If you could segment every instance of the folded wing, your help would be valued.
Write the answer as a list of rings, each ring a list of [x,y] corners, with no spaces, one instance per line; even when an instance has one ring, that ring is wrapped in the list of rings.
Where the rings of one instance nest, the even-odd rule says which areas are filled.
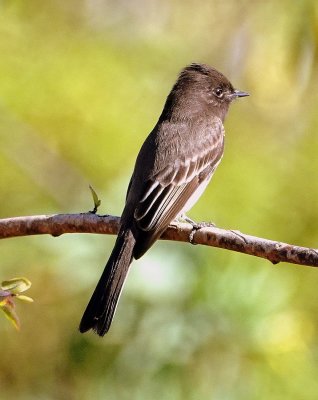
[[[164,154],[160,154],[161,157],[166,157],[165,161],[159,164],[165,166],[161,169],[155,170],[151,177],[146,181],[134,213],[135,226],[138,231],[137,241],[134,251],[134,257],[138,258],[142,256],[167,227],[169,223],[182,213],[189,200],[201,186],[205,181],[210,179],[223,154],[224,138],[224,132],[222,122],[219,120],[211,126],[205,126],[206,132],[200,130],[201,136],[197,142],[195,148],[186,143],[187,152],[183,147],[182,152],[176,143],[172,144],[167,151],[163,150]],[[197,134],[194,130],[191,134]],[[177,125],[174,130],[178,131]]]

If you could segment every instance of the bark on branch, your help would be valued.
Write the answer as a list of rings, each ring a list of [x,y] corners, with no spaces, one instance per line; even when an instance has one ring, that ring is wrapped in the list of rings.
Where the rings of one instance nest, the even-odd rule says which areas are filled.
[[[190,223],[175,223],[169,226],[162,236],[162,239],[171,240],[222,248],[255,256],[263,258],[268,260],[275,264],[281,262],[285,262],[307,266],[318,267],[318,249],[307,248],[261,238],[244,234],[238,231],[228,230],[222,229],[207,225],[199,228],[194,228]],[[48,234],[55,236],[59,236],[66,233],[85,233],[108,234],[117,234],[119,229],[120,218],[115,216],[106,215],[102,216],[90,213],[85,213],[81,214],[65,214],[51,215],[29,216],[0,219],[0,239],[31,235]]]

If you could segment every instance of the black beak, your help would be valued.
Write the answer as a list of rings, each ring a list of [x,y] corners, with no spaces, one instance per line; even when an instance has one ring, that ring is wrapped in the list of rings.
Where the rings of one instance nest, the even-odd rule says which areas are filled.
[[[246,92],[238,90],[235,90],[234,92],[234,96],[237,97],[245,97],[250,95]]]

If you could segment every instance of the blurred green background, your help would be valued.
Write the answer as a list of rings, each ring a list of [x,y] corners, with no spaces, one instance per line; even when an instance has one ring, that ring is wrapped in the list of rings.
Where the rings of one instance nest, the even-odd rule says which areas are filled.
[[[100,213],[121,214],[127,185],[138,149],[157,120],[166,97],[180,69],[192,61],[205,62],[223,71],[237,88],[248,91],[251,95],[232,106],[226,124],[226,149],[224,158],[208,190],[189,216],[197,220],[211,220],[221,227],[305,246],[318,247],[318,73],[318,4],[315,0],[293,1],[268,1],[120,0],[51,0],[2,0],[0,4],[0,125],[1,217],[85,211],[93,207],[88,185],[92,185],[102,199]],[[110,333],[102,339],[92,334],[80,335],[77,328],[81,315],[114,243],[114,237],[75,234],[58,237],[27,237],[0,241],[1,280],[25,275],[34,283],[28,294],[36,300],[33,305],[18,303],[17,308],[23,327],[18,333],[1,314],[0,399],[72,399],[263,400],[309,400],[318,398],[318,270],[285,264],[272,265],[264,260],[223,250],[168,242],[157,243],[145,257],[134,263]]]

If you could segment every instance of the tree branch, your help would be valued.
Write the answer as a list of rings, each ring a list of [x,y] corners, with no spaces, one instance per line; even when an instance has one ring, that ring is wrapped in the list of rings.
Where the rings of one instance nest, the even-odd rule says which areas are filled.
[[[205,225],[201,227],[195,228],[189,223],[181,223],[177,222],[169,226],[162,236],[162,239],[178,241],[204,245],[226,249],[251,255],[263,258],[268,260],[275,264],[281,262],[285,262],[307,266],[318,267],[318,249],[313,249],[265,239],[244,234],[238,231],[228,230],[217,228],[213,226]],[[67,214],[30,216],[0,219],[0,239],[31,235],[48,234],[55,236],[59,236],[66,233],[85,233],[108,234],[117,234],[119,230],[120,218],[108,215],[102,216],[90,213],[85,213],[81,214]]]

